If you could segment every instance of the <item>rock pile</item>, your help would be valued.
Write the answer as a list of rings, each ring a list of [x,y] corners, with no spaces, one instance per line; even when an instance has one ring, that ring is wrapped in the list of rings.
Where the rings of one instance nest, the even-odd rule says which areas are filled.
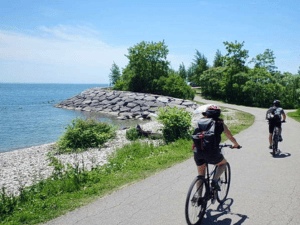
[[[157,112],[160,107],[164,107],[168,106],[171,107],[184,108],[190,111],[194,110],[198,107],[197,104],[191,101],[165,96],[151,94],[139,93],[123,91],[115,91],[104,88],[92,88],[85,91],[78,95],[63,101],[54,106],[58,108],[63,108],[73,110],[87,111],[107,113],[118,117],[118,119],[130,119],[134,118],[149,119],[152,114]]]

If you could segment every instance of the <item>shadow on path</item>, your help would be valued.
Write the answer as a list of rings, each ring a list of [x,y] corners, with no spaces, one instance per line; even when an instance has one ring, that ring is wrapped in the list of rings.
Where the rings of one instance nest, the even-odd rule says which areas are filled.
[[[274,157],[271,151],[270,154],[271,154],[273,158],[286,158],[291,156],[291,154],[289,153],[284,153],[279,150],[279,154],[278,152]]]
[[[232,213],[230,208],[233,204],[233,199],[227,199],[223,204],[219,204],[219,205],[216,210],[209,209],[206,211],[206,215],[204,219],[203,217],[202,224],[204,225],[208,225],[212,224],[217,225],[240,225],[244,223],[248,217],[247,215],[244,215],[236,213]],[[232,218],[228,218],[220,219],[220,217],[225,216],[227,215]],[[237,222],[233,222],[232,217],[234,217],[234,221],[238,220]]]

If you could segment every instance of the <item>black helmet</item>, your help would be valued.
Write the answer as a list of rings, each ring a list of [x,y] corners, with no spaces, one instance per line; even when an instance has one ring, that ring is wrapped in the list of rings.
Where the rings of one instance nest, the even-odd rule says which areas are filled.
[[[273,102],[273,106],[274,105],[278,107],[280,106],[280,101],[278,100],[274,100]]]
[[[203,115],[208,117],[209,118],[218,118],[220,116],[221,112],[221,110],[219,106],[215,105],[212,105],[208,107],[206,111],[202,113]]]

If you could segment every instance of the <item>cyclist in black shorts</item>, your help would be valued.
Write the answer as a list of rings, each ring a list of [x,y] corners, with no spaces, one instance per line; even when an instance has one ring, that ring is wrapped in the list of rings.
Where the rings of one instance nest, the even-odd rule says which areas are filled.
[[[272,149],[272,139],[273,133],[275,126],[279,128],[279,141],[283,141],[281,134],[282,132],[281,124],[286,120],[286,115],[284,111],[280,106],[280,101],[278,100],[274,100],[273,102],[273,106],[269,108],[266,115],[266,119],[270,120],[269,121],[269,148]],[[273,116],[272,117],[271,119],[269,115]]]
[[[212,185],[216,190],[220,190],[220,188],[217,183],[217,181],[222,174],[225,168],[224,164],[226,164],[226,160],[218,148],[217,149],[209,151],[210,152],[198,151],[194,151],[194,159],[198,169],[198,172],[200,176],[204,176],[206,167],[205,162],[206,161],[211,164],[218,165],[217,171],[212,181]],[[231,147],[236,148],[240,146],[236,140],[233,136],[228,128],[224,123],[224,121],[220,118],[219,117],[221,113],[221,109],[217,106],[216,105],[212,105],[204,112],[202,113],[204,117],[211,118],[216,121],[215,133],[218,144],[219,144],[221,140],[221,136],[222,132],[224,132],[226,136],[234,145]],[[192,148],[196,148],[195,146]]]

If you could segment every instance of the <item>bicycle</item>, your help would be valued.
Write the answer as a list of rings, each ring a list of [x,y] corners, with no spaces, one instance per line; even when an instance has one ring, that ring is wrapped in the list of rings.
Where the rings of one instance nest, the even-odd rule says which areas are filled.
[[[226,166],[224,171],[220,177],[218,181],[221,191],[214,190],[211,186],[211,181],[217,169],[216,165],[211,173],[209,171],[208,162],[206,162],[206,176],[197,176],[192,182],[187,195],[185,208],[185,212],[186,220],[189,225],[197,225],[201,224],[201,222],[206,212],[207,204],[211,199],[213,203],[216,199],[221,205],[226,199],[229,191],[231,176],[231,172],[230,165],[227,161]],[[220,146],[220,150],[225,147],[232,147],[232,145],[225,144]]]
[[[279,127],[275,126],[273,131],[272,140],[272,153],[273,157],[277,155],[276,154],[280,153],[279,152],[278,146],[279,136]],[[280,122],[284,123],[287,121],[282,121]]]

